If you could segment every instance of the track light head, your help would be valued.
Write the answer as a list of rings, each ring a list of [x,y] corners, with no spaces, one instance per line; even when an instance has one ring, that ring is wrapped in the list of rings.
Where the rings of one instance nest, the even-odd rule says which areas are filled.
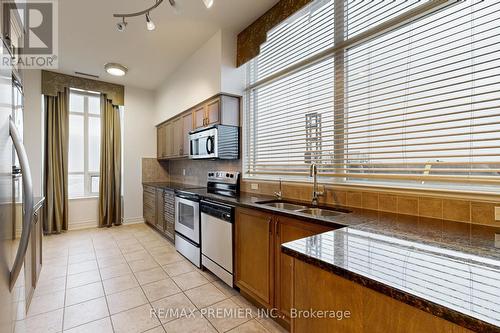
[[[214,2],[214,0],[203,0],[204,3],[207,9],[211,8],[213,6]]]
[[[121,32],[125,31],[128,23],[124,20],[126,19],[124,17],[122,22],[118,22],[117,25],[117,29],[120,33]]]
[[[149,13],[147,13],[146,16],[147,29],[150,31],[154,31],[156,28],[155,23],[152,21]]]

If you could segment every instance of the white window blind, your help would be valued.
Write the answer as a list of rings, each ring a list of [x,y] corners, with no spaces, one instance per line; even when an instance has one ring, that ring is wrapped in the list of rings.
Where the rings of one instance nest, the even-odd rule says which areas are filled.
[[[248,84],[245,119],[245,177],[268,178],[306,179],[311,162],[318,164],[320,176],[340,182],[347,182],[425,187],[468,187],[493,189],[500,181],[500,27],[494,22],[500,13],[500,0],[484,1],[443,2],[401,1],[345,1],[341,4],[332,1],[314,2],[269,33],[267,42],[262,46],[260,55],[248,64]],[[294,41],[293,46],[282,41]]]

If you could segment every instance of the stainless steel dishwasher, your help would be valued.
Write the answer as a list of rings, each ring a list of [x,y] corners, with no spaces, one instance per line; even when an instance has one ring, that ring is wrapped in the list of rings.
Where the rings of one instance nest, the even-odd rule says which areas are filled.
[[[202,250],[202,266],[206,268],[216,275],[229,286],[233,287],[233,237],[234,215],[234,208],[218,203],[202,200],[200,204],[201,218],[201,230],[202,240],[201,244]]]

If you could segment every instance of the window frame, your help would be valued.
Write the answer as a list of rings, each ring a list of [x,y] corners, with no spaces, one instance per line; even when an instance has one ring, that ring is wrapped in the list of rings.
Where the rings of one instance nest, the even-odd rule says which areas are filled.
[[[305,69],[330,57],[334,58],[335,71],[334,75],[336,83],[334,89],[335,93],[334,104],[335,119],[340,119],[335,125],[335,137],[344,137],[337,134],[346,131],[345,112],[345,103],[346,81],[345,52],[352,47],[373,39],[390,31],[395,30],[401,26],[432,13],[448,8],[455,4],[444,1],[428,1],[390,19],[349,38],[344,30],[345,26],[344,1],[334,1],[336,26],[333,46],[254,82],[249,81],[255,75],[249,70],[251,65],[247,64],[247,86],[243,97],[245,110],[243,118],[243,166],[242,178],[247,181],[274,181],[283,179],[287,181],[302,183],[312,181],[306,177],[299,180],[283,175],[275,175],[269,176],[251,173],[248,168],[252,159],[249,153],[250,140],[256,140],[256,136],[251,134],[249,123],[249,113],[252,112],[251,105],[252,91],[283,78]],[[332,185],[342,188],[351,187],[365,188],[373,190],[380,189],[384,190],[391,189],[401,193],[426,193],[430,192],[441,193],[471,193],[477,195],[485,195],[489,197],[498,197],[498,193],[480,189],[458,189],[453,186],[460,183],[446,183],[441,186],[423,186],[413,185],[409,182],[401,185],[391,183],[356,181],[341,177],[327,178],[321,178],[323,183],[332,181]],[[336,139],[334,146],[336,152],[344,152],[345,143],[343,139]],[[336,154],[334,159],[337,166],[344,162],[344,157]],[[345,173],[341,166],[336,174]]]
[[[87,91],[74,88],[70,88],[70,99],[73,94],[79,95],[84,97],[84,101],[83,112],[75,112],[70,109],[69,111],[69,115],[83,116],[84,127],[83,131],[84,135],[84,172],[70,172],[68,169],[68,176],[75,175],[84,176],[84,192],[83,196],[71,196],[68,191],[69,199],[76,199],[95,198],[99,196],[99,190],[96,192],[92,192],[92,178],[96,177],[100,177],[100,171],[97,172],[89,171],[89,120],[92,118],[101,120],[101,112],[99,115],[90,113],[89,110],[89,97],[94,97],[98,96],[100,99],[100,93],[91,91]]]

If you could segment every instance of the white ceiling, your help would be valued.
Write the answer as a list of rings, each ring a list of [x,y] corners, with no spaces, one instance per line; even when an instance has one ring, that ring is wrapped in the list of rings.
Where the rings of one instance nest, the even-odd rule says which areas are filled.
[[[125,13],[143,10],[153,4],[155,0],[65,0],[59,2],[59,72],[74,75],[74,71],[98,75],[100,80],[149,89],[155,89],[187,58],[220,29],[228,29],[235,32],[239,32],[279,1],[277,0],[215,0],[213,8],[206,10],[202,0],[176,0],[179,8],[177,14],[166,0],[150,14],[157,27],[155,32],[147,32],[144,17],[131,18],[125,32],[118,32],[116,28],[117,19],[112,17],[112,13]],[[129,73],[124,78],[115,78],[105,73],[103,67],[106,62],[117,62],[129,67]]]

